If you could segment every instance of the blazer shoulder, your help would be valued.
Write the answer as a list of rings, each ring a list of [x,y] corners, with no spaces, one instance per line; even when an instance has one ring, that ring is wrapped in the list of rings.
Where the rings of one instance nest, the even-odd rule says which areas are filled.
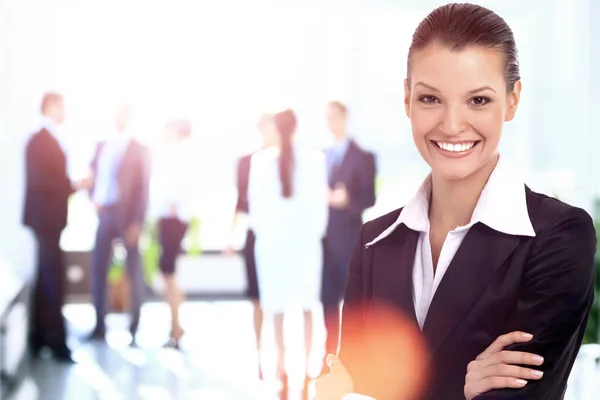
[[[39,130],[32,133],[28,139],[26,147],[31,150],[31,149],[44,150],[49,147],[51,148],[53,147],[60,148],[58,141],[53,137],[51,133],[43,128]]]
[[[149,153],[150,151],[150,147],[137,139],[132,139],[131,142],[135,149],[142,153]]]
[[[248,153],[238,158],[238,164],[242,165],[247,164],[249,165],[251,160],[254,153]]]
[[[542,234],[558,226],[572,226],[573,224],[583,230],[590,232],[595,231],[593,219],[588,212],[581,208],[572,206],[557,199],[543,194],[531,191],[529,195],[528,205],[530,216],[536,235]]]
[[[363,156],[370,156],[372,153],[369,151],[360,146],[354,139],[351,139],[350,142],[350,148],[353,148],[355,152]]]
[[[363,233],[362,238],[363,244],[370,242],[376,238],[384,231],[396,222],[403,208],[399,208],[384,215],[367,222],[363,226]]]
[[[43,140],[42,131],[37,131],[30,134],[28,139],[27,142],[27,147],[35,146],[35,144]]]

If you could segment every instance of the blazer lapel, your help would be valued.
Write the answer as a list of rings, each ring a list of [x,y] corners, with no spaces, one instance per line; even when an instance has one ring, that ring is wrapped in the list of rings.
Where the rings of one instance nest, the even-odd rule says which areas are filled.
[[[490,281],[496,271],[507,259],[520,242],[519,237],[499,233],[479,222],[470,229],[445,274],[435,294],[428,312],[423,329],[423,334],[428,341],[432,353],[436,351],[473,305]]]
[[[119,167],[118,175],[120,180],[124,180],[129,170],[128,165],[132,159],[135,155],[135,149],[136,151],[135,145],[133,140],[129,140],[122,154],[120,159],[118,169]]]
[[[403,312],[408,319],[417,325],[413,299],[412,274],[416,248],[419,236],[419,232],[414,231],[402,224],[387,238],[378,243],[374,243],[373,278],[373,298],[375,302],[381,301]]]

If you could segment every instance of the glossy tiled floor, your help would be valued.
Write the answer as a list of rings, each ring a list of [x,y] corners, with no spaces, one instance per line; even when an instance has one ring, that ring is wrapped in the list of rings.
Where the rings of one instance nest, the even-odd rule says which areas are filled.
[[[149,303],[144,306],[138,340],[139,348],[128,347],[127,316],[111,315],[106,319],[109,329],[106,343],[86,343],[81,339],[94,326],[94,314],[90,305],[70,305],[64,309],[70,326],[70,342],[77,364],[70,366],[58,364],[49,358],[33,361],[29,367],[28,376],[9,400],[54,400],[121,399],[134,400],[209,399],[213,400],[254,399],[268,400],[277,398],[277,382],[274,377],[274,359],[272,324],[266,318],[262,356],[266,379],[260,382],[257,377],[257,353],[255,349],[251,305],[244,301],[230,302],[188,302],[181,307],[182,323],[186,332],[181,352],[161,348],[169,332],[169,315],[166,306],[160,303]],[[302,317],[299,312],[286,320],[286,338],[288,367],[292,389],[301,385],[304,369]],[[315,349],[320,350],[324,339],[320,313],[318,309],[315,313]],[[316,351],[310,369],[317,371],[322,354]]]

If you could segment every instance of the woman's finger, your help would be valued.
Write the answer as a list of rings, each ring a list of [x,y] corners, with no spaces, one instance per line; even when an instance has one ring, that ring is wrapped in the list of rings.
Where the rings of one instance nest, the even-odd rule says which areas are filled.
[[[525,332],[517,331],[513,332],[499,336],[492,344],[477,357],[477,360],[481,360],[501,351],[506,347],[512,344],[517,343],[523,343],[532,340],[533,335]]]
[[[539,366],[543,364],[544,360],[541,356],[535,354],[524,352],[503,350],[483,359],[478,361],[482,367],[489,367],[493,365],[500,364],[523,365],[530,365]]]
[[[513,365],[497,364],[492,366],[469,372],[467,376],[467,380],[472,381],[480,381],[494,377],[501,377],[518,378],[528,380],[540,380],[543,376],[543,372],[538,370],[525,367],[521,367]]]
[[[527,385],[527,381],[522,379],[507,377],[490,377],[472,384],[468,382],[465,386],[464,393],[467,400],[473,399],[475,397],[494,389],[510,388],[515,389],[521,388]]]

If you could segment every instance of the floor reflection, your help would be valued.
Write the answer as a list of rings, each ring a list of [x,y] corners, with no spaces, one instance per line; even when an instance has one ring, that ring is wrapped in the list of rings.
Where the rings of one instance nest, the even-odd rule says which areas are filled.
[[[58,364],[48,357],[32,361],[28,369],[28,375],[9,400],[50,400],[123,399],[132,400],[209,399],[213,400],[248,399],[268,400],[277,398],[277,383],[275,379],[275,356],[272,325],[267,317],[265,321],[262,356],[266,377],[265,381],[259,381],[257,373],[258,355],[255,349],[251,306],[247,301],[230,302],[189,302],[182,305],[181,316],[186,335],[182,341],[182,351],[161,348],[169,332],[169,314],[166,306],[161,303],[149,303],[144,306],[137,342],[139,347],[129,347],[128,321],[126,316],[110,315],[107,319],[108,332],[106,343],[85,342],[84,338],[94,325],[94,310],[88,305],[68,305],[64,311],[69,322],[70,342],[77,363],[73,365]],[[286,321],[287,334],[286,338],[288,366],[292,391],[301,388],[304,368],[302,316],[300,312]],[[321,350],[324,335],[321,320],[322,314],[315,312],[315,349]],[[316,350],[310,371],[317,372],[322,354]]]

